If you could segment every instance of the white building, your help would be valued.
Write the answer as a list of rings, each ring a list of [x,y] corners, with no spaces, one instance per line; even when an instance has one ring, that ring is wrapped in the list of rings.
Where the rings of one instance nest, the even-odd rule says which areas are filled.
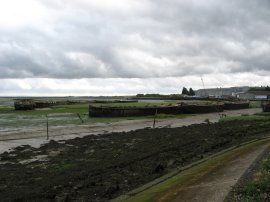
[[[237,97],[241,99],[254,100],[270,100],[270,91],[249,91],[249,92],[237,95],[239,96]]]
[[[195,90],[195,95],[201,97],[210,97],[219,98],[234,97],[238,97],[239,94],[247,93],[249,89],[249,87],[245,86],[244,87],[240,87],[222,88],[214,88],[204,89],[200,89],[196,91]]]

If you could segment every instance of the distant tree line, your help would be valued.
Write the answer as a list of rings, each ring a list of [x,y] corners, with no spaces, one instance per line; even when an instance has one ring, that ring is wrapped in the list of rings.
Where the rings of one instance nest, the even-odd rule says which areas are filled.
[[[185,95],[194,96],[195,94],[194,90],[191,88],[189,88],[189,90],[185,87],[183,87],[182,91],[182,95]]]
[[[168,95],[160,94],[137,94],[136,97],[139,98],[155,98],[170,99],[176,99],[180,97],[180,94],[166,94]]]
[[[270,91],[270,87],[267,85],[268,86],[254,87],[250,87],[249,91]]]
[[[166,95],[162,94],[164,95],[160,94],[137,94],[136,97],[141,98],[175,98],[180,96],[181,98],[181,95],[179,94],[172,94]],[[194,90],[191,88],[189,88],[189,90],[185,87],[183,87],[182,92],[181,94],[184,95],[194,96],[195,94]]]
[[[137,94],[136,97],[165,97],[169,95],[154,94]]]

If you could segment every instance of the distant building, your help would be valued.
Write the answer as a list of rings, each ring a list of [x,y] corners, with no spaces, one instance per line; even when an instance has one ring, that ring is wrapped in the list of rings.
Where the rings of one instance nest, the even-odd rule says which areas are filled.
[[[250,100],[270,100],[270,90],[263,90],[265,89],[259,90],[255,88],[257,90],[253,90],[254,88],[255,87],[251,88],[246,86],[243,87],[239,87],[223,88],[218,88],[200,89],[196,91],[195,90],[195,95],[199,97],[221,98],[228,98],[233,97],[241,99]]]
[[[237,96],[241,99],[254,100],[270,100],[270,91],[248,91],[247,93],[239,94],[239,96]]]
[[[249,89],[249,87],[245,86],[244,87],[240,87],[222,88],[214,88],[204,89],[200,89],[196,91],[195,90],[195,95],[201,97],[207,97],[220,98],[237,97],[241,94],[247,93]]]

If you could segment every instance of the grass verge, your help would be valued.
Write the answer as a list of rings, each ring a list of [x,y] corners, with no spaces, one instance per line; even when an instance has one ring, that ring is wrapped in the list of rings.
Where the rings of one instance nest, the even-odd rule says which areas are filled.
[[[200,161],[196,163],[190,165],[178,171],[181,172],[180,173],[168,179],[145,190],[140,192],[140,189],[137,189],[138,193],[132,192],[128,195],[122,196],[114,200],[114,202],[120,201],[135,202],[137,201],[144,202],[159,200],[164,201],[170,200],[170,198],[180,187],[184,186],[193,182],[196,177],[200,176],[221,164],[223,162],[228,161],[236,157],[244,154],[248,152],[252,149],[258,146],[269,142],[269,138],[248,143],[243,144],[240,146],[232,147],[207,158],[208,159],[204,159],[202,163]]]
[[[270,201],[270,153],[266,158],[261,161],[257,169],[253,174],[252,178],[248,182],[243,185],[240,185],[240,187],[237,187],[232,200],[235,201],[259,202],[264,201]]]
[[[260,112],[262,113],[257,113],[253,115],[243,114],[241,116],[229,117],[225,117],[220,119],[220,122],[233,121],[270,121],[270,113],[268,112]]]

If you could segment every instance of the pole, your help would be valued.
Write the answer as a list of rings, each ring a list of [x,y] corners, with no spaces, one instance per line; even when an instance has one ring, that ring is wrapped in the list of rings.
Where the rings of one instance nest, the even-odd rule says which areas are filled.
[[[78,118],[80,119],[83,124],[84,122],[79,113],[77,113]]]
[[[157,109],[156,107],[155,115],[154,115],[153,128],[155,128],[156,118],[158,109],[157,111]]]
[[[49,138],[49,129],[48,116],[46,114],[47,127],[47,141]]]

